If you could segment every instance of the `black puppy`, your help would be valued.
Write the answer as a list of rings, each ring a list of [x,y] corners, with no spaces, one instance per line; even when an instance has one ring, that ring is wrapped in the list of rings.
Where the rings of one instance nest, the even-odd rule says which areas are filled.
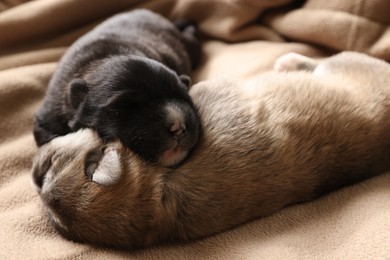
[[[117,15],[109,19],[76,41],[62,58],[51,80],[41,108],[36,112],[34,131],[35,142],[40,146],[54,138],[82,128],[94,128],[104,140],[120,139],[123,143],[147,161],[158,162],[163,165],[170,166],[181,162],[197,142],[199,135],[199,120],[188,91],[191,81],[188,76],[198,61],[200,54],[200,44],[195,36],[196,30],[193,25],[180,23],[176,26],[165,18],[150,11],[141,9]]]

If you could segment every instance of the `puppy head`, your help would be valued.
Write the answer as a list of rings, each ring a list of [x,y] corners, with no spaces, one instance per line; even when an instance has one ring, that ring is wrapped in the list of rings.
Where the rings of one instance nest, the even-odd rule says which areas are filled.
[[[116,57],[108,59],[87,74],[84,80],[76,80],[71,83],[69,94],[69,104],[77,110],[74,117],[70,122],[70,127],[74,130],[84,127],[93,127],[104,140],[110,140],[118,138],[128,147],[141,156],[145,160],[159,163],[166,166],[172,166],[182,161],[198,141],[200,124],[198,116],[188,92],[190,80],[186,75],[179,76],[173,71],[160,63],[149,59],[136,57]]]
[[[87,129],[56,138],[39,148],[33,163],[33,179],[39,194],[47,210],[50,219],[56,230],[65,237],[74,241],[90,243],[98,245],[128,248],[140,247],[148,243],[148,234],[144,234],[144,230],[154,230],[159,214],[155,206],[150,206],[156,193],[150,190],[146,193],[139,188],[144,177],[140,173],[142,162],[118,142],[104,144],[98,136],[91,129]]]

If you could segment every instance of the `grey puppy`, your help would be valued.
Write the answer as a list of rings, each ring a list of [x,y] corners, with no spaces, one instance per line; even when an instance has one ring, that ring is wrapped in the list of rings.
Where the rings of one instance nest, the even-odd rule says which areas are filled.
[[[199,120],[194,106],[188,92],[191,81],[189,77],[192,68],[196,66],[200,55],[200,44],[196,36],[196,28],[193,24],[182,22],[176,26],[162,16],[147,10],[141,9],[113,16],[75,42],[68,50],[61,60],[50,82],[43,104],[36,113],[34,131],[36,143],[40,146],[54,138],[82,128],[93,128],[106,142],[118,138],[127,146],[147,161],[157,162],[169,166],[179,163],[185,158],[196,143],[199,136]]]
[[[197,84],[189,91],[198,108],[202,124],[203,134],[191,157],[174,170],[143,162],[118,141],[106,144],[91,130],[86,130],[55,139],[40,148],[34,161],[33,176],[40,195],[55,228],[65,237],[73,240],[97,245],[132,249],[170,242],[186,241],[218,233],[253,219],[270,214],[286,206],[313,199],[322,194],[390,170],[390,64],[358,53],[341,53],[318,64],[314,60],[295,54],[289,54],[280,58],[275,66],[280,72],[272,72],[261,75],[255,81],[244,84],[236,81],[218,79]],[[293,71],[303,67],[308,71]]]

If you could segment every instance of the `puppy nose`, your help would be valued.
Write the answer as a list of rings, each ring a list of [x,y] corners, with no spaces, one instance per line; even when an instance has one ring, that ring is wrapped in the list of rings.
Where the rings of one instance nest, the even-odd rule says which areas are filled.
[[[186,131],[186,125],[184,123],[180,122],[175,122],[170,128],[170,132],[176,140],[177,139],[178,139],[184,135]]]

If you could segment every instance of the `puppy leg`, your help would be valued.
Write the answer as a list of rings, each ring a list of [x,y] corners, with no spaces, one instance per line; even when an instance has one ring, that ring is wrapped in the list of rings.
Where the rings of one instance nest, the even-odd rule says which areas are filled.
[[[290,52],[282,56],[277,59],[274,65],[274,69],[277,71],[283,72],[301,70],[311,71],[312,72],[317,67],[318,63],[317,61],[313,59],[294,52]]]
[[[195,69],[198,65],[200,61],[201,53],[201,46],[199,38],[200,38],[198,29],[196,24],[193,22],[189,20],[179,20],[175,22],[175,26],[180,30],[184,39],[184,41],[185,47],[190,57],[192,69]]]
[[[382,99],[383,97],[390,98],[390,92],[389,84],[390,80],[390,65],[386,61],[375,58],[363,53],[351,52],[343,52],[322,60],[315,69],[313,73],[315,75],[326,76],[330,75],[333,77],[337,76],[344,79],[351,81],[351,85],[355,88],[361,88],[362,91],[367,91],[367,95],[378,91],[378,98]]]

